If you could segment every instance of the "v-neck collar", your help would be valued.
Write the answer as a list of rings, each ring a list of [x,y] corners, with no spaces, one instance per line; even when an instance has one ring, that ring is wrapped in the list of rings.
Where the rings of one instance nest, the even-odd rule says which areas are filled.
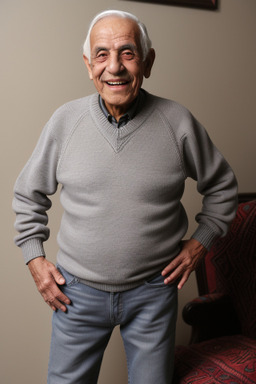
[[[106,140],[111,146],[115,152],[121,151],[130,139],[141,126],[153,111],[151,98],[149,99],[149,95],[146,91],[142,90],[143,97],[140,97],[140,99],[136,114],[132,120],[122,127],[118,128],[114,127],[107,119],[99,105],[98,98],[98,93],[92,95],[91,99],[90,106],[91,115],[99,131]]]
[[[104,101],[101,96],[100,94],[99,96],[99,104],[104,114],[110,123],[114,126],[118,128],[119,128],[127,124],[128,122],[129,121],[133,119],[137,111],[141,97],[144,97],[142,90],[140,90],[138,95],[130,107],[124,115],[120,118],[118,122],[117,121],[114,116],[113,116],[109,113],[107,109]]]

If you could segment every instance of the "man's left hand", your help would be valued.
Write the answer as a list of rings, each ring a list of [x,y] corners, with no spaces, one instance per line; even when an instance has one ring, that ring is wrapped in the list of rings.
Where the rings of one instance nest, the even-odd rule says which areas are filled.
[[[162,271],[162,275],[166,277],[164,281],[166,285],[172,283],[180,278],[180,281],[178,285],[178,289],[181,289],[188,279],[192,271],[195,270],[199,262],[200,262],[207,252],[206,248],[202,244],[193,238],[189,240],[183,241],[183,246],[181,251],[179,255],[173,259],[169,265]]]

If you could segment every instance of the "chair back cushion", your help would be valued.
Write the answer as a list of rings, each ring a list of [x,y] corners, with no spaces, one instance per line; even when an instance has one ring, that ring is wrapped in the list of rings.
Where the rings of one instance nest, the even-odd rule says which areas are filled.
[[[206,256],[203,267],[204,273],[204,279],[207,286],[207,293],[221,292],[229,295],[232,300],[241,324],[243,334],[249,337],[256,338],[256,200],[239,204],[237,214],[231,225],[229,232],[226,236],[215,241],[210,251]]]

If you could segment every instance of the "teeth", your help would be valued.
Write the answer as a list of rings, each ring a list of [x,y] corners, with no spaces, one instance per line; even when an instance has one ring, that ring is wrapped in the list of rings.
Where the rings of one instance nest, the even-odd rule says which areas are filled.
[[[116,82],[106,82],[110,85],[122,85],[127,83],[125,82],[118,81]]]

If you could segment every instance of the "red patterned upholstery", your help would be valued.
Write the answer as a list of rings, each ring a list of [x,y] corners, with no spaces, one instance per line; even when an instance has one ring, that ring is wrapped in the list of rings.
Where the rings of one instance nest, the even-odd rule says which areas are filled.
[[[200,297],[187,304],[183,313],[184,320],[192,325],[192,337],[193,343],[189,346],[176,346],[174,384],[211,384],[215,383],[246,384],[256,383],[256,200],[240,204],[235,218],[226,237],[220,239],[216,241],[197,272],[197,278],[199,289]]]
[[[250,339],[240,335],[231,337],[224,337],[196,344],[189,347],[176,347],[175,371],[173,384],[210,384],[217,383],[240,384],[256,384],[256,345],[255,340]]]

